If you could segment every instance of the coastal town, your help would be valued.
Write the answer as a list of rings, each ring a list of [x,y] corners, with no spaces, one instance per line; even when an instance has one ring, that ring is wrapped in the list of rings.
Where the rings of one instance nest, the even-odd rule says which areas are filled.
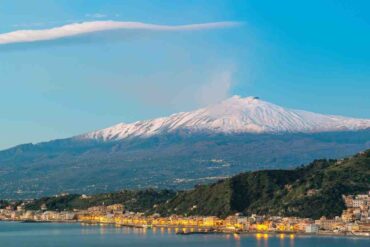
[[[84,224],[97,224],[106,225],[110,224],[118,227],[153,228],[165,229],[180,234],[213,233],[255,233],[263,237],[265,233],[271,233],[288,234],[290,238],[297,234],[345,235],[370,237],[370,190],[368,194],[351,195],[343,196],[343,200],[346,206],[341,216],[330,219],[323,217],[319,219],[315,220],[308,218],[289,217],[258,215],[245,216],[239,213],[227,217],[223,219],[213,216],[186,216],[173,215],[166,217],[162,217],[158,214],[148,215],[136,212],[130,212],[125,209],[124,205],[120,204],[95,206],[84,210],[61,211],[61,212],[48,210],[45,204],[38,210],[26,210],[24,203],[15,207],[10,205],[3,209],[0,209],[0,220],[5,221],[38,222],[74,222]]]

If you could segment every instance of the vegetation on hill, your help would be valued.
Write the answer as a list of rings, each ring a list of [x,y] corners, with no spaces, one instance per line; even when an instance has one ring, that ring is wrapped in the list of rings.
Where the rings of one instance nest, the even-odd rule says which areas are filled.
[[[55,210],[60,211],[78,209],[86,209],[89,207],[103,205],[110,205],[122,202],[127,210],[137,212],[145,212],[152,209],[154,205],[166,202],[166,201],[175,196],[175,192],[170,190],[163,190],[159,191],[151,189],[145,190],[124,190],[119,192],[100,194],[89,196],[83,196],[76,194],[52,197],[46,197],[38,199],[26,204],[26,209],[33,210],[39,210],[44,203],[48,210]]]
[[[0,209],[7,207],[9,204],[9,202],[5,200],[0,200]]]
[[[59,193],[63,191],[72,194],[91,194],[106,193],[123,189],[134,189],[151,188],[180,190],[191,189],[197,184],[216,182],[219,178],[232,176],[241,172],[268,169],[289,169],[322,157],[329,158],[341,158],[370,147],[370,129],[361,131],[333,132],[318,133],[252,134],[244,134],[236,133],[232,134],[190,133],[179,132],[145,138],[129,138],[125,140],[107,142],[72,139],[57,140],[45,143],[21,145],[4,151],[0,151],[0,199],[23,199],[38,198]]]
[[[259,214],[318,218],[322,216],[333,217],[340,214],[344,208],[342,195],[365,193],[370,190],[370,149],[352,157],[341,160],[316,160],[309,165],[290,170],[266,170],[242,173],[233,177],[210,184],[197,186],[191,190],[176,192],[169,190],[124,190],[119,192],[99,194],[90,196],[84,196],[73,194],[61,196],[47,197],[27,202],[26,209],[39,210],[44,203],[48,210],[62,210],[85,209],[92,206],[123,203],[128,211],[141,212],[148,214],[157,213],[164,215],[176,214],[181,215],[212,215],[222,217],[239,212],[249,215],[254,213]],[[5,201],[0,201],[0,208],[10,205]],[[19,205],[23,201],[18,201],[14,206]]]
[[[268,170],[243,173],[211,185],[198,186],[194,189],[180,193],[167,203],[163,204],[158,210],[161,214],[207,215],[216,215],[222,217],[238,212],[249,214],[255,213],[262,214],[292,216],[318,218],[322,216],[332,217],[340,214],[344,208],[342,194],[353,194],[367,192],[370,188],[370,150],[342,160],[316,160],[309,165],[291,170]]]

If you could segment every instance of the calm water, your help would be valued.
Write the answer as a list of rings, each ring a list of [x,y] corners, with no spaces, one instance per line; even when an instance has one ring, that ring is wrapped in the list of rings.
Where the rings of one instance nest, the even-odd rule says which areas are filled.
[[[355,247],[370,246],[370,239],[365,239],[334,237],[318,237],[296,236],[292,240],[288,235],[282,239],[277,236],[271,235],[259,238],[254,235],[245,235],[239,236],[218,234],[210,235],[193,235],[183,236],[172,233],[168,233],[165,229],[148,230],[125,228],[116,228],[112,226],[81,226],[78,224],[56,224],[46,223],[44,224],[24,223],[0,222],[0,246],[15,247],[30,246],[30,247],[67,246],[77,246],[81,247],[90,246],[102,246],[106,247],[117,246],[126,246],[139,247],[148,246],[169,247],[173,246],[180,247],[202,247],[206,246],[215,247],[224,247],[231,246],[240,247],[244,246],[273,247],[289,246],[290,247],[309,247],[320,246],[327,247],[343,247],[348,246]]]

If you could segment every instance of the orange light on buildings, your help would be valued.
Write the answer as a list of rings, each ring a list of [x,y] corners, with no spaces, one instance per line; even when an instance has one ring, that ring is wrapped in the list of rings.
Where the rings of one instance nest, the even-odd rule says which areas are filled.
[[[256,227],[257,231],[267,231],[268,229],[268,225],[264,224],[257,224]]]
[[[285,225],[283,224],[279,224],[277,227],[278,230],[281,231],[285,231],[286,229]]]

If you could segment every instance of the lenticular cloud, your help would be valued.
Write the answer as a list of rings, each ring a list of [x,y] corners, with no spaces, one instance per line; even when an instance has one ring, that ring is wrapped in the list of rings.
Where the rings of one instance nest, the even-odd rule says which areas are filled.
[[[93,21],[91,22],[74,23],[49,29],[33,30],[21,30],[0,34],[0,44],[24,43],[42,41],[53,40],[80,35],[93,33],[102,31],[117,30],[131,30],[164,31],[189,31],[224,28],[231,27],[238,25],[240,23],[234,22],[218,22],[195,24],[171,26],[172,25],[160,25],[137,22],[102,21]]]

